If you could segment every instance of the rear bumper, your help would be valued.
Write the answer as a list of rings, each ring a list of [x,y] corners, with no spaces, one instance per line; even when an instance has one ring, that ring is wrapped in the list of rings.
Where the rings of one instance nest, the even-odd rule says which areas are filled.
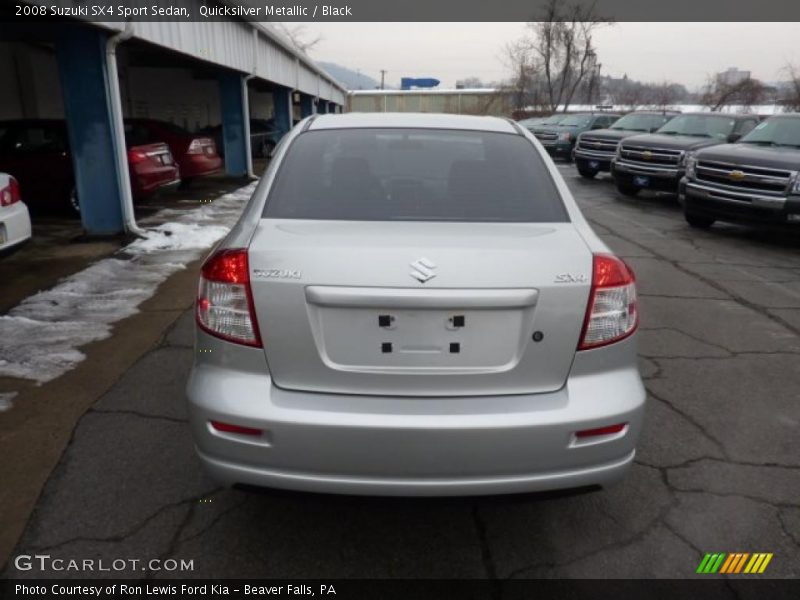
[[[187,155],[179,162],[181,177],[184,179],[208,175],[219,171],[222,167],[223,162],[221,157],[218,155],[211,156],[202,154],[196,155]]]
[[[353,396],[286,391],[276,386],[265,373],[239,371],[197,360],[188,384],[190,423],[200,461],[213,478],[227,485],[242,484],[329,493],[424,496],[497,494],[608,485],[622,477],[632,463],[643,417],[645,394],[636,366],[635,336],[612,347],[578,353],[566,386],[557,391],[543,394],[473,397],[399,397]],[[209,423],[213,420],[260,429],[265,433],[256,438],[217,432]],[[574,432],[623,422],[628,424],[620,433],[594,438],[577,439]],[[248,349],[240,351],[262,354],[262,350]],[[254,353],[249,362],[254,365],[258,360]]]
[[[20,201],[13,204],[7,207],[0,207],[0,251],[5,250],[24,242],[30,238],[32,234],[31,222],[28,209],[24,203]]]
[[[131,184],[133,196],[137,198],[145,198],[150,196],[160,190],[177,187],[180,183],[180,175],[177,167],[166,167],[158,169],[149,169],[145,171],[131,173]]]

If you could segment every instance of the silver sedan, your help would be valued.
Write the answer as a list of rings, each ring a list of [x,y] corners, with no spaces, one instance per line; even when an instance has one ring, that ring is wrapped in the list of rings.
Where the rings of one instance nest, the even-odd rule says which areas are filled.
[[[528,130],[501,118],[411,114],[346,114],[309,117],[283,139],[237,225],[205,261],[199,281],[195,362],[188,385],[191,426],[201,464],[220,482],[333,493],[389,495],[455,495],[492,494],[611,484],[622,476],[633,462],[646,396],[637,368],[636,336],[638,308],[633,272],[591,231],[549,156]]]

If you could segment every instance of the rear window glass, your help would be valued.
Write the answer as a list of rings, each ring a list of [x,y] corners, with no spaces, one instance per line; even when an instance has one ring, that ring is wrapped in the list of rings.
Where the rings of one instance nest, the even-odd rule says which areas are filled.
[[[300,219],[489,222],[567,222],[568,216],[546,166],[529,141],[521,135],[486,132],[426,129],[365,129],[316,130],[303,133],[293,141],[279,169],[264,211],[265,218]]]

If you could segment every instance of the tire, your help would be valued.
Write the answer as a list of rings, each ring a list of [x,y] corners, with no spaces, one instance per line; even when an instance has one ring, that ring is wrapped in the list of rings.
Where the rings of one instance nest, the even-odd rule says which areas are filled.
[[[715,219],[698,215],[690,212],[684,212],[685,219],[690,227],[697,229],[708,229],[715,223]]]
[[[187,190],[191,187],[193,182],[193,178],[185,178],[180,180],[179,189],[183,190]]]
[[[627,197],[636,197],[641,189],[630,183],[623,181],[618,180],[614,182],[619,193]]]
[[[583,161],[576,161],[576,166],[578,171],[581,176],[587,179],[594,179],[598,172],[598,170],[589,168]]]

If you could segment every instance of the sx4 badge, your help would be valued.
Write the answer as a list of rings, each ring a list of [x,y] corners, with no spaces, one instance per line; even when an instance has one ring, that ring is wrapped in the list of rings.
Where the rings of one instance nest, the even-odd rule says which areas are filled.
[[[554,283],[584,283],[588,282],[588,276],[584,274],[578,274],[578,275],[567,273],[557,274],[554,280]]]

